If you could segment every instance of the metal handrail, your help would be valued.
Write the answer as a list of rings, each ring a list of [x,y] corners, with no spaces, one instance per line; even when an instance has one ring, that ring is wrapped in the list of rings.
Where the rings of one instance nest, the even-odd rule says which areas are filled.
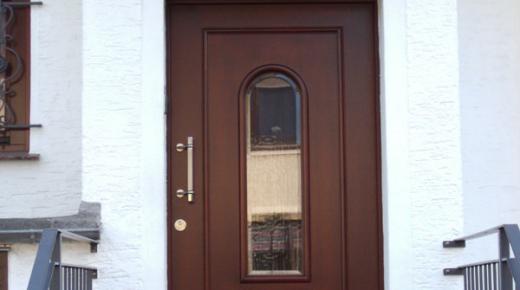
[[[495,234],[498,234],[498,240],[499,248],[498,259],[491,261],[475,263],[457,267],[444,269],[444,275],[464,275],[465,289],[469,290],[478,289],[491,289],[485,287],[494,283],[497,287],[492,289],[504,290],[513,290],[513,283],[520,286],[520,261],[515,257],[520,257],[520,230],[517,224],[506,224],[463,237],[443,242],[443,248],[464,248],[467,241],[476,239]],[[494,264],[498,266],[498,275],[489,274],[489,267]],[[514,257],[511,257],[510,249],[513,251]]]
[[[87,242],[91,244],[91,250],[93,252],[98,249],[92,245],[97,245],[98,241],[65,231],[57,229],[47,229],[42,232],[37,254],[27,289],[30,290],[56,290],[69,289],[73,290],[80,289],[92,289],[92,279],[97,278],[97,271],[95,268],[67,265],[61,263],[61,249],[62,239],[64,238],[81,242]],[[72,274],[68,273],[64,273],[64,269],[77,269],[81,274],[84,284],[76,283],[72,288],[71,285],[65,285],[67,280]]]

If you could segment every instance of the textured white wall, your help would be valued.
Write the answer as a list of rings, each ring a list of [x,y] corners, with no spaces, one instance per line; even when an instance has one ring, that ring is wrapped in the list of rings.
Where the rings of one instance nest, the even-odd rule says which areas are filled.
[[[80,199],[102,203],[102,234],[98,254],[89,254],[87,245],[67,244],[64,251],[65,261],[98,267],[99,279],[95,281],[95,290],[111,289],[166,289],[166,160],[164,103],[165,99],[165,77],[164,4],[162,0],[119,0],[115,1],[93,0],[46,0],[43,8],[33,8],[33,54],[37,55],[33,63],[36,74],[33,78],[33,122],[42,122],[45,128],[34,133],[33,152],[42,153],[42,160],[37,162],[11,162],[0,167],[0,181],[20,193],[20,197],[8,195],[10,199],[18,198],[17,203],[0,201],[0,215],[7,217],[55,216],[59,214],[76,214]],[[26,289],[37,245],[14,245],[10,255],[10,290]],[[1,171],[11,165],[16,171],[7,176]],[[62,145],[70,145],[63,153]],[[7,197],[1,193],[0,199]]]
[[[461,82],[460,86],[462,121],[462,144],[464,191],[465,232],[470,233],[505,223],[520,223],[520,64],[520,2],[515,0],[459,0],[459,39]],[[480,253],[479,258],[497,258],[495,237],[483,241],[470,244],[467,253]],[[472,260],[478,256],[470,255]]]
[[[31,122],[42,124],[43,129],[31,129],[31,152],[41,154],[41,161],[0,161],[0,218],[61,216],[75,214],[78,209],[81,198],[81,114],[82,48],[81,27],[82,23],[81,0],[46,0],[44,6],[32,8],[31,43],[32,47],[31,58]]]
[[[81,117],[82,133],[78,147],[83,162],[79,162],[82,181],[80,185],[85,200],[102,203],[103,233],[99,253],[94,255],[71,245],[67,253],[72,254],[74,261],[99,267],[100,276],[95,289],[166,289],[166,168],[164,107],[165,63],[164,40],[164,5],[162,0],[83,0],[82,48],[69,58],[82,57],[76,65],[84,69],[73,76],[82,76],[81,109],[75,116]],[[442,277],[442,268],[456,264],[455,259],[460,252],[442,250],[441,241],[462,233],[463,209],[461,184],[459,86],[458,69],[457,8],[454,0],[382,0],[383,113],[385,196],[386,289],[396,290],[461,289],[460,279]],[[12,287],[16,290],[25,288],[35,247],[28,245],[16,245],[11,253]],[[28,163],[16,163],[16,167],[35,166]],[[55,55],[46,51],[43,56]]]
[[[100,277],[96,282],[96,290],[131,289],[166,289],[166,160],[164,103],[165,97],[165,47],[164,4],[162,0],[83,0],[84,18],[84,39],[83,61],[84,65],[83,116],[83,196],[86,201],[102,202],[102,218],[103,228],[99,253],[92,258],[99,269]]]
[[[463,220],[463,204],[461,182],[460,137],[460,114],[458,88],[459,83],[458,68],[457,3],[452,0],[409,0],[407,18],[408,87],[409,105],[409,132],[410,184],[412,208],[411,212],[412,236],[412,251],[414,258],[412,265],[413,289],[462,289],[461,279],[443,277],[442,269],[454,262],[454,251],[444,250],[441,246],[442,241],[462,232]]]
[[[463,222],[463,205],[460,148],[460,126],[457,22],[457,2],[450,0],[387,0],[382,2],[383,124],[383,144],[385,210],[386,288],[391,290],[412,289],[462,289],[461,279],[443,277],[442,269],[455,264],[460,251],[448,251],[441,248],[441,241],[462,234]]]

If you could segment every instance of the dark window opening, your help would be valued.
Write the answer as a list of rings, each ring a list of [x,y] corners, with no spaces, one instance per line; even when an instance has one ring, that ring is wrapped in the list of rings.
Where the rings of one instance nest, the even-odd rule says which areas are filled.
[[[0,290],[8,290],[8,252],[5,250],[0,249]]]
[[[29,152],[29,100],[30,84],[29,80],[30,56],[30,6],[12,5],[11,7],[10,2],[30,2],[26,0],[21,1],[4,1],[0,2],[3,6],[0,13],[4,13],[0,25],[0,79],[2,79],[4,93],[0,93],[0,152]]]
[[[292,81],[283,75],[276,74],[268,75],[254,83],[249,92],[250,108],[250,134],[251,150],[267,150],[296,149],[300,147],[301,143],[301,104],[300,95],[296,87]]]

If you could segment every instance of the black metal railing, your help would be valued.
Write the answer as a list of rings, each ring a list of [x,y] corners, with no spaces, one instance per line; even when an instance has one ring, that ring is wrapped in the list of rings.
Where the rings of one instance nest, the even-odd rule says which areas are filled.
[[[91,252],[97,252],[97,241],[69,232],[56,229],[48,229],[43,231],[40,242],[36,258],[28,286],[28,290],[92,290],[92,280],[97,278],[97,270],[94,268],[68,265],[61,262],[61,246],[63,238],[83,242],[87,242],[91,244]]]
[[[92,290],[92,281],[97,278],[97,271],[95,268],[72,266],[74,265],[62,265],[61,272],[63,283],[61,290]]]
[[[515,257],[520,257],[520,230],[518,225],[503,225],[471,235],[453,240],[443,242],[443,248],[462,248],[466,246],[466,241],[477,239],[482,237],[496,234],[498,237],[498,257],[496,260],[481,262],[460,266],[456,268],[450,268],[444,269],[444,275],[460,275],[464,277],[464,290],[520,290],[520,261]],[[512,249],[513,257],[511,254]]]

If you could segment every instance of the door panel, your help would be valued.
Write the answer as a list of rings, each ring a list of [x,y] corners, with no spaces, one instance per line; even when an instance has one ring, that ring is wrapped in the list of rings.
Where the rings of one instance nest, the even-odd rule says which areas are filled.
[[[220,5],[169,5],[169,37],[170,147],[170,287],[176,290],[290,290],[381,289],[381,264],[378,120],[375,20],[375,5],[364,4]],[[187,172],[187,153],[173,150],[176,143],[186,141],[187,136],[194,136],[194,202],[175,198],[177,188],[186,188]],[[187,221],[186,231],[173,230],[173,222],[178,219]],[[252,91],[252,84],[263,76],[272,76]],[[292,84],[297,98],[288,94]]]

